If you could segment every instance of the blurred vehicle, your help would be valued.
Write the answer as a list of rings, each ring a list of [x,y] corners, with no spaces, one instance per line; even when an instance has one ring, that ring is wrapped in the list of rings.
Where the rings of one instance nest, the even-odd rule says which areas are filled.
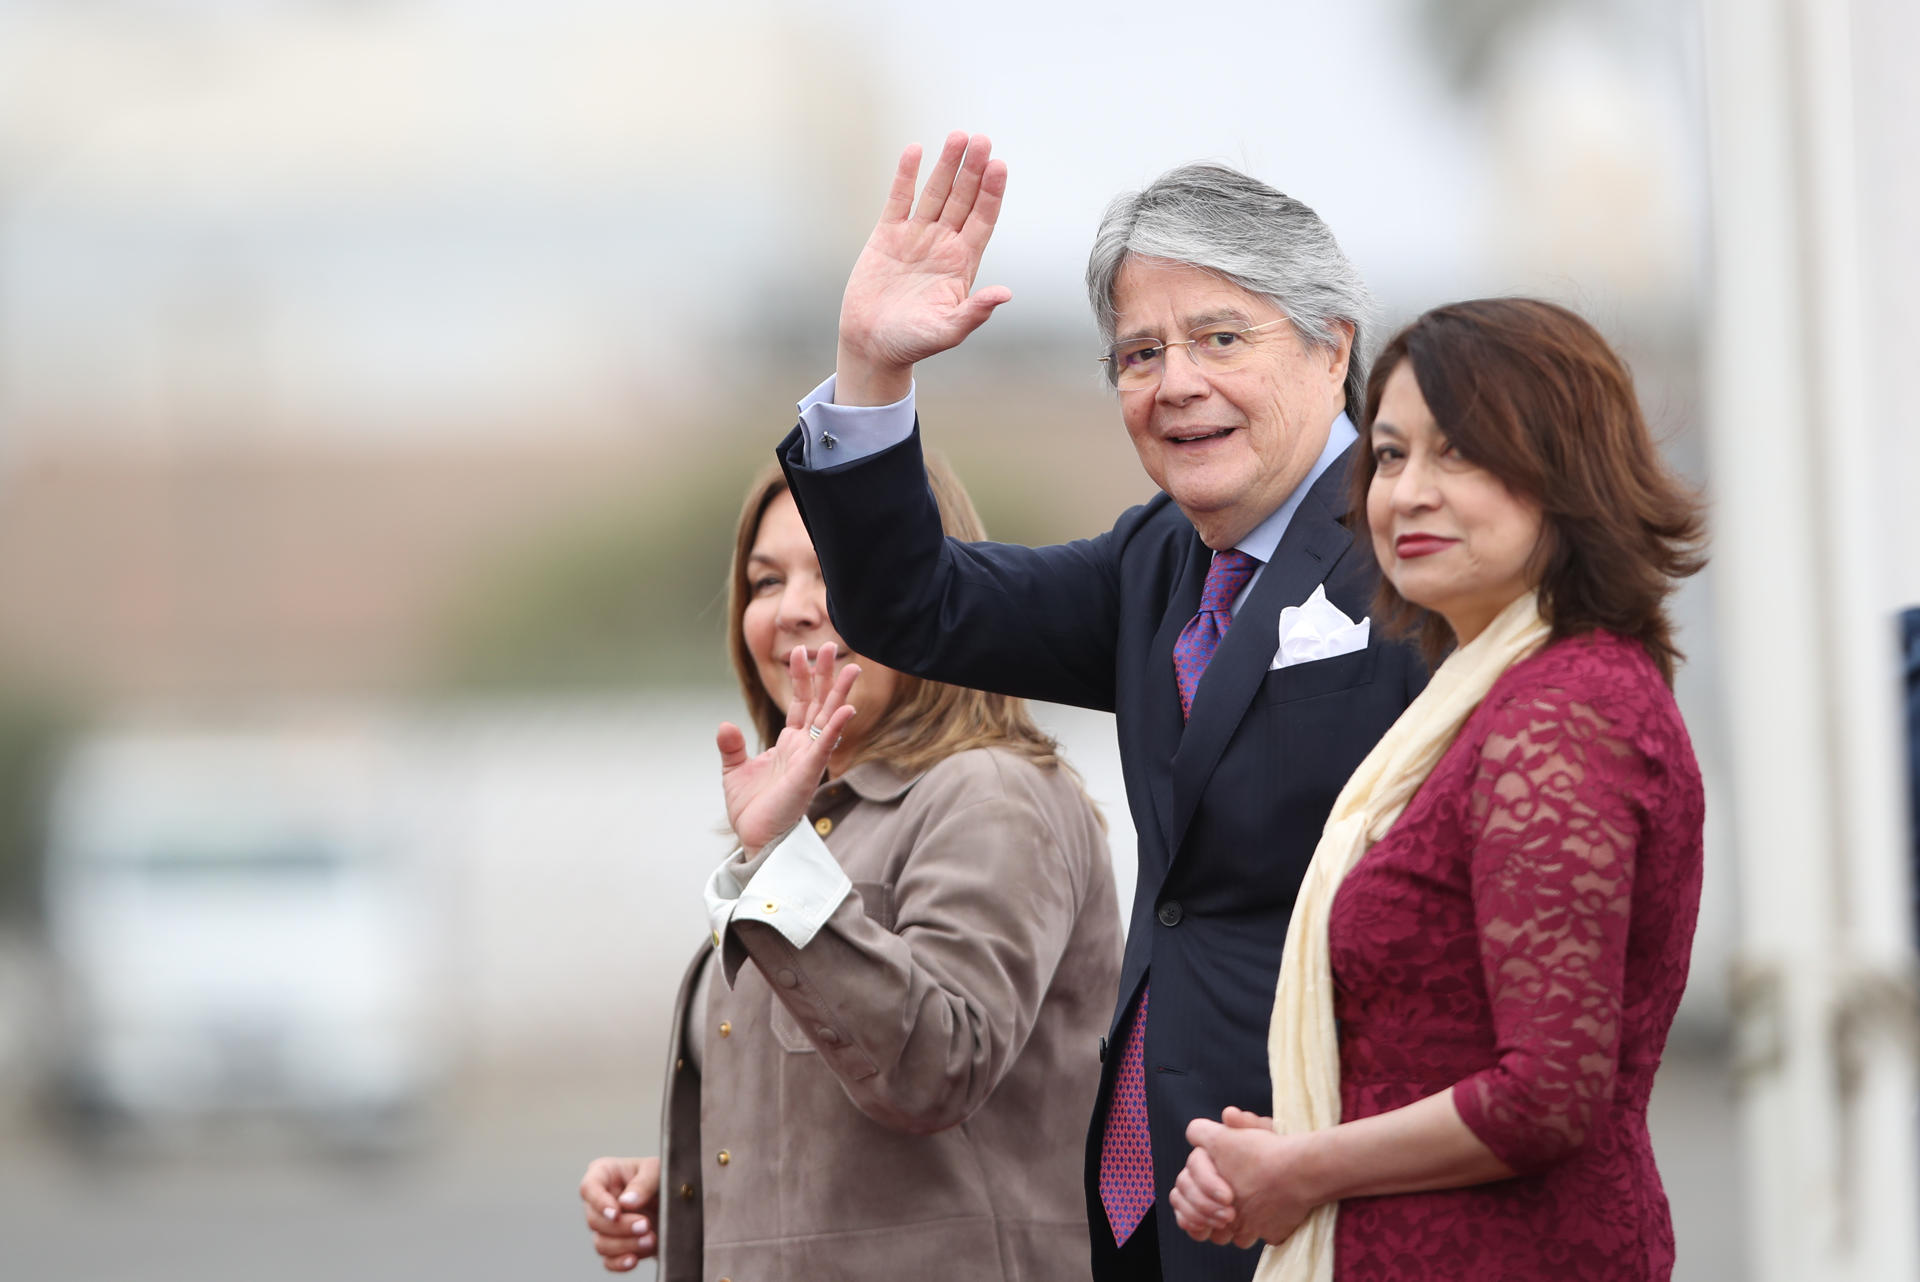
[[[55,786],[48,835],[48,922],[60,992],[59,1080],[82,1118],[156,1128],[234,1114],[314,1122],[350,1146],[404,1142],[437,1076],[427,997],[433,935],[397,808],[388,755],[367,736],[125,731],[83,740],[69,756]]]

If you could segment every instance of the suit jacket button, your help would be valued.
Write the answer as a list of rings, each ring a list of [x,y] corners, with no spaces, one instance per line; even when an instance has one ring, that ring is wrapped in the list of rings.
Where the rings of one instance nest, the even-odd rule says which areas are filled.
[[[1178,926],[1183,917],[1183,911],[1178,901],[1168,901],[1160,906],[1157,915],[1159,921],[1163,926],[1170,927]]]

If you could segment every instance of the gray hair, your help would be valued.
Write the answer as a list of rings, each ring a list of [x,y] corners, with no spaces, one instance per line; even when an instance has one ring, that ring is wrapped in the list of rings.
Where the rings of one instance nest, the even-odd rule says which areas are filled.
[[[1140,191],[1121,194],[1108,205],[1095,238],[1085,275],[1090,299],[1104,341],[1113,343],[1118,319],[1111,295],[1116,277],[1129,255],[1164,259],[1205,270],[1269,302],[1285,313],[1302,341],[1329,350],[1339,347],[1341,323],[1352,327],[1352,340],[1345,383],[1346,411],[1357,427],[1362,417],[1367,373],[1363,337],[1371,325],[1373,301],[1359,274],[1320,217],[1306,205],[1238,171],[1216,164],[1196,163],[1171,170]]]

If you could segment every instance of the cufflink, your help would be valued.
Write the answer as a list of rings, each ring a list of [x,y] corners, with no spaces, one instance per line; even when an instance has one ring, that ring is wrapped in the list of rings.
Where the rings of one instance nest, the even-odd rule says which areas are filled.
[[[820,442],[823,448],[831,451],[837,444],[837,438],[833,436],[830,432],[823,431],[820,438]]]

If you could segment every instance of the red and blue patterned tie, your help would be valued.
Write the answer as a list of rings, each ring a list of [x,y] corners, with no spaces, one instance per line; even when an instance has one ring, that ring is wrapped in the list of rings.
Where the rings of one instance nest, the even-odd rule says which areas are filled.
[[[1173,662],[1184,715],[1190,717],[1196,689],[1231,621],[1231,606],[1261,562],[1239,550],[1215,552],[1205,580],[1198,612],[1182,631],[1173,648]]]
[[[1143,1045],[1151,985],[1144,987],[1125,1036],[1107,1116],[1099,1170],[1099,1192],[1116,1244],[1125,1244],[1153,1206],[1155,1187],[1144,1083]],[[1195,690],[1231,621],[1231,606],[1261,562],[1242,551],[1215,552],[1204,585],[1199,610],[1183,630],[1173,649],[1175,674],[1184,716],[1190,717]]]

